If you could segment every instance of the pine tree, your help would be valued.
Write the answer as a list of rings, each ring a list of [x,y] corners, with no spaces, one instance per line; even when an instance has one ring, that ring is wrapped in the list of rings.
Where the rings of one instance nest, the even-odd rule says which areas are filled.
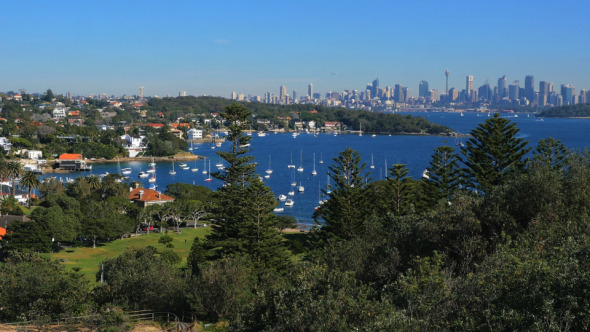
[[[409,175],[409,170],[405,164],[393,164],[389,171],[390,176],[387,180],[387,186],[391,194],[390,199],[391,201],[390,208],[393,213],[398,216],[403,215],[411,211],[415,195],[414,192],[414,187],[411,182],[411,178]]]
[[[259,176],[255,174],[255,164],[251,162],[254,158],[245,154],[250,150],[245,146],[251,138],[242,134],[250,114],[244,106],[237,104],[229,105],[221,116],[227,121],[229,132],[227,139],[232,143],[230,151],[217,152],[229,165],[224,172],[216,172],[212,176],[224,181],[224,185],[215,193],[217,205],[214,209],[214,218],[213,232],[208,237],[204,246],[209,250],[209,257],[218,258],[242,254],[249,257],[258,269],[257,274],[264,274],[271,270],[282,270],[288,265],[289,259],[280,234],[272,211],[277,203],[270,189],[259,181]]]
[[[455,192],[461,188],[463,181],[462,171],[459,164],[460,160],[454,148],[447,146],[440,146],[434,150],[430,164],[425,175],[422,179],[422,187],[423,201],[429,206],[431,206],[441,199],[449,199]]]
[[[551,137],[540,140],[537,146],[533,152],[533,161],[540,163],[544,165],[552,168],[556,170],[562,167],[569,154],[568,150],[562,142]]]
[[[496,113],[492,118],[488,119],[473,130],[471,132],[472,137],[466,142],[466,146],[461,149],[464,157],[465,170],[470,178],[470,187],[487,192],[494,186],[501,184],[505,176],[512,172],[524,169],[526,162],[523,158],[531,150],[527,146],[528,142],[521,138],[516,137],[519,131],[515,123],[501,117]]]
[[[330,176],[333,181],[333,190],[329,193],[326,189],[322,192],[329,197],[328,201],[319,207],[315,213],[314,218],[319,225],[323,219],[321,231],[324,239],[328,238],[347,239],[351,238],[362,229],[363,222],[364,218],[367,214],[367,206],[366,183],[368,180],[367,175],[363,173],[366,164],[360,162],[361,158],[359,153],[351,148],[347,148],[334,159],[335,163],[329,167],[330,172]]]

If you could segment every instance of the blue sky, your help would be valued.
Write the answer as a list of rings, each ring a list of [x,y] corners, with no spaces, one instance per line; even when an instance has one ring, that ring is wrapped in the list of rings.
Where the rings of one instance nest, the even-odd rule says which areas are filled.
[[[465,88],[465,75],[474,75],[476,88],[487,81],[494,87],[499,77],[505,74],[509,83],[519,79],[523,87],[525,75],[534,74],[536,88],[540,80],[552,81],[557,89],[563,83],[573,83],[578,91],[583,88],[590,89],[590,46],[588,42],[590,2],[586,1],[448,1],[232,1],[216,0],[180,1],[58,1],[11,1],[2,5],[0,52],[0,91],[24,89],[30,92],[41,92],[50,88],[56,93],[134,95],[142,85],[147,95],[177,95],[181,89],[192,95],[217,95],[229,97],[232,91],[260,96],[268,91],[278,95],[280,85],[286,85],[290,94],[294,89],[301,95],[306,94],[308,83],[313,83],[316,92],[362,89],[375,78],[379,78],[381,86],[400,84],[410,87],[410,95],[417,95],[419,80],[426,79],[434,89],[444,90],[444,70],[450,69],[449,87]]]

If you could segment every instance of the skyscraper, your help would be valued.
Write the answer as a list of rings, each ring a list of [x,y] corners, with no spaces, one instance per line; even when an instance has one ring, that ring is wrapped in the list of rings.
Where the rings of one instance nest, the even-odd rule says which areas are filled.
[[[533,102],[534,100],[534,76],[530,75],[527,75],[525,78],[525,96],[529,102]]]
[[[466,94],[468,99],[469,97],[470,95],[471,97],[472,92],[474,89],[474,77],[471,75],[467,75],[466,78]]]
[[[403,89],[402,85],[398,84],[396,84],[394,88],[394,100],[399,103],[404,102],[403,91]]]
[[[428,97],[429,93],[429,85],[427,81],[426,80],[422,80],[419,84],[419,97],[424,97],[424,98]]]
[[[139,88],[139,96],[140,98],[144,98],[144,87],[142,86],[140,87]]]
[[[519,95],[520,89],[519,82],[518,80],[509,85],[508,94],[509,99],[513,101],[518,100],[520,96]]]
[[[371,88],[372,96],[374,97],[378,96],[379,85],[379,81],[377,77],[372,83],[372,90]]]
[[[445,97],[448,98],[448,91],[449,93],[448,84],[448,78],[450,73],[448,69],[445,72],[446,80]]]
[[[575,87],[573,85],[569,84],[562,84],[561,87],[561,95],[563,99],[563,104],[566,105],[570,105],[574,104]]]
[[[295,102],[295,100],[297,97],[297,95],[296,90],[293,90],[292,94],[293,102]]]
[[[498,95],[502,98],[506,97],[506,77],[505,75],[498,79]]]
[[[311,99],[313,99],[313,84],[310,83],[308,86],[308,97]]]

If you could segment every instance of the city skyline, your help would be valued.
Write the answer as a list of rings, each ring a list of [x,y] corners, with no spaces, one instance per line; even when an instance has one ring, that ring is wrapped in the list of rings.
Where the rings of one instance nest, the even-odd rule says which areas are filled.
[[[17,3],[4,4],[3,9],[8,14],[0,23],[6,33],[0,46],[1,64],[0,91],[26,89],[30,92],[41,92],[50,88],[58,93],[136,95],[140,86],[145,86],[145,95],[175,96],[184,90],[189,95],[210,95],[228,97],[233,91],[262,96],[267,92],[276,93],[278,87],[285,85],[290,93],[295,90],[300,96],[305,95],[311,82],[314,92],[342,91],[348,89],[362,89],[376,77],[382,86],[399,84],[409,88],[410,96],[418,97],[418,82],[425,80],[442,95],[445,90],[444,69],[450,69],[449,88],[464,89],[467,75],[474,76],[474,89],[488,81],[492,85],[502,74],[507,76],[507,85],[516,80],[524,83],[526,75],[534,75],[537,81],[553,82],[556,88],[567,83],[579,88],[590,88],[590,68],[587,64],[590,46],[583,42],[583,34],[590,26],[585,14],[590,5],[580,1],[564,1],[557,6],[549,1],[453,4],[443,3],[395,3],[370,1],[362,4],[353,1],[329,2],[264,3],[260,2],[237,3],[224,1],[206,3],[185,1],[171,2],[129,2],[103,1],[99,7],[91,3],[67,1],[51,4],[41,1],[30,1],[25,8]]]

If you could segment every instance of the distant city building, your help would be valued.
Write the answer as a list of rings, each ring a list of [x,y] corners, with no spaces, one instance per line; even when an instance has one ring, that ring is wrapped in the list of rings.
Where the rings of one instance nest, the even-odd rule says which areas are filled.
[[[535,93],[534,86],[534,76],[528,74],[525,78],[525,90],[524,95],[530,103],[534,101],[534,91]]]
[[[507,96],[507,88],[506,83],[507,85],[506,77],[505,75],[498,79],[498,96],[499,94],[500,98],[503,98]]]
[[[509,85],[508,90],[508,96],[510,100],[515,101],[519,99],[520,90],[519,81],[514,81],[513,83]]]
[[[187,131],[188,139],[189,140],[196,140],[201,139],[203,138],[202,131],[203,130],[193,128]]]
[[[187,95],[186,91],[180,91],[179,93],[179,97],[186,97]]]
[[[451,102],[457,100],[459,96],[459,91],[457,89],[453,88],[451,88],[447,97],[449,102],[450,100]]]
[[[404,87],[402,88],[403,94],[403,102],[406,103],[408,102],[409,96],[409,89],[408,87]]]
[[[426,80],[422,80],[419,84],[419,97],[423,97],[425,98],[429,96],[429,85],[427,81]]]
[[[379,81],[377,77],[374,81],[373,79],[372,85],[371,94],[373,97],[377,97],[378,95],[379,85]]]
[[[574,105],[575,88],[573,85],[569,84],[562,84],[561,87],[561,95],[563,99],[563,104],[566,105]]]
[[[467,75],[466,78],[466,95],[468,99],[471,96],[472,92],[474,89],[474,77],[471,75]]]
[[[394,100],[399,103],[400,103],[404,102],[403,89],[402,85],[398,84],[396,84],[394,88]]]
[[[234,92],[232,92],[231,97],[230,99],[232,100],[236,100],[237,98],[237,94],[234,90]]]
[[[139,96],[140,98],[144,98],[144,87],[142,86],[140,87],[139,88]]]
[[[293,90],[292,95],[292,99],[294,103],[297,98],[297,94],[296,90]]]
[[[447,99],[449,95],[448,81],[448,78],[450,74],[449,70],[448,69],[445,72],[446,82],[445,91],[445,95]]]
[[[478,96],[480,100],[491,100],[492,92],[489,84],[487,83],[478,88]]]
[[[311,82],[308,86],[308,95],[310,99],[313,99],[314,98],[313,85]]]
[[[439,98],[439,94],[438,90],[434,89],[430,89],[428,93],[428,97],[430,100],[431,101],[437,101]]]

